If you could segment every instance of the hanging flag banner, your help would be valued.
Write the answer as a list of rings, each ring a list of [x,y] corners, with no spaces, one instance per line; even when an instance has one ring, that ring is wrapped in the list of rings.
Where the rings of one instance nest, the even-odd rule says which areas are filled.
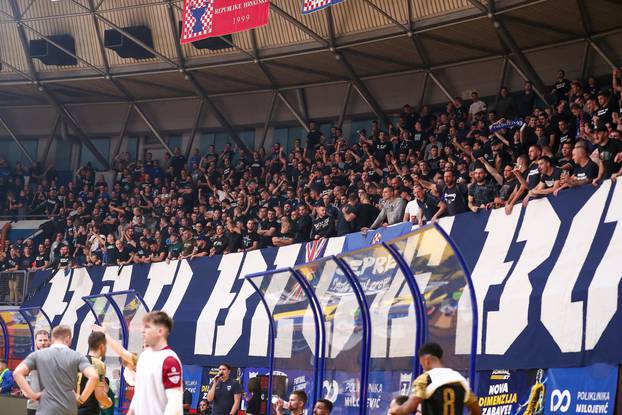
[[[303,0],[302,10],[302,14],[306,14],[310,13],[315,12],[324,8],[330,6],[340,3],[345,0]]]
[[[269,0],[184,0],[183,19],[182,31],[180,40],[182,44],[192,42],[211,37],[221,36],[267,25],[269,20]]]

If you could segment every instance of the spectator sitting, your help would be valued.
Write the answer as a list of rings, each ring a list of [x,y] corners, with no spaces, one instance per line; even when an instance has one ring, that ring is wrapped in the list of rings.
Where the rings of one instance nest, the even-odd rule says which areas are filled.
[[[12,373],[8,367],[7,361],[3,359],[0,359],[0,394],[10,394],[14,386],[15,386]]]

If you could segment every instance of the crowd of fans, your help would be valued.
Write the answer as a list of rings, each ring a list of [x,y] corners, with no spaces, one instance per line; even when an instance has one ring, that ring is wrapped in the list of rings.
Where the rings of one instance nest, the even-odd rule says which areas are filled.
[[[593,78],[586,83],[567,80],[561,69],[550,93],[551,106],[539,105],[531,83],[525,82],[523,90],[512,94],[503,87],[494,104],[485,102],[473,91],[471,103],[455,97],[441,112],[404,105],[398,122],[383,127],[372,121],[369,130],[356,131],[356,140],[347,140],[339,127],[332,127],[329,135],[323,135],[312,121],[307,136],[296,141],[288,153],[280,143],[248,153],[228,145],[218,154],[212,145],[205,155],[195,148],[187,159],[177,147],[173,155],[160,162],[147,153],[144,160],[130,160],[128,152],[115,159],[112,188],[89,164],[77,170],[73,181],[60,186],[52,173],[43,171],[38,164],[28,169],[18,163],[10,169],[5,161],[0,161],[0,209],[2,215],[43,214],[53,219],[53,233],[36,247],[31,240],[6,243],[0,254],[0,270],[149,263],[216,255],[290,244],[367,230],[406,221],[421,225],[447,215],[503,207],[509,215],[514,205],[580,185],[598,185],[602,180],[622,175],[622,150],[620,112],[622,85],[619,71],[613,71],[611,85],[599,86]]]

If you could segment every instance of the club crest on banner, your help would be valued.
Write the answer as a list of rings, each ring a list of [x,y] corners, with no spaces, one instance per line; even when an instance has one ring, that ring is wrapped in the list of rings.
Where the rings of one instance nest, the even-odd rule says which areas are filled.
[[[260,27],[268,24],[270,0],[185,0],[183,11],[183,22],[180,43],[188,43],[211,37],[221,36]]]
[[[306,14],[318,11],[326,7],[334,5],[342,2],[344,0],[303,0],[302,10],[302,14]]]

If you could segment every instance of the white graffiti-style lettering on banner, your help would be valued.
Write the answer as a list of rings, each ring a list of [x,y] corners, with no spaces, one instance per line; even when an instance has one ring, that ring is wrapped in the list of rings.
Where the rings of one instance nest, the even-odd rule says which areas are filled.
[[[622,186],[606,181],[598,189],[578,189],[574,195],[563,195],[531,201],[526,210],[518,205],[509,216],[499,209],[479,216],[470,213],[443,219],[441,223],[451,234],[472,267],[472,276],[478,308],[478,353],[482,356],[503,358],[522,336],[534,336],[549,342],[551,352],[584,353],[604,347],[599,342],[609,331],[619,309],[618,287],[622,274],[618,265],[622,247]],[[58,271],[52,276],[43,294],[34,296],[27,306],[40,306],[55,322],[77,326],[79,347],[84,348],[89,325],[94,321],[81,298],[87,295],[137,288],[150,308],[157,306],[171,313],[180,324],[188,363],[203,356],[225,356],[237,353],[242,358],[267,356],[269,320],[252,287],[243,277],[247,274],[304,263],[305,245],[298,244],[281,248],[234,254],[190,262],[180,261],[143,266],[109,267],[102,271],[79,269],[70,272]],[[396,357],[408,355],[412,345],[391,345],[389,332],[399,326],[401,316],[375,318],[374,327],[383,326],[388,343],[376,349],[374,357]],[[352,265],[356,272],[383,275],[399,267],[389,255],[362,259]],[[294,327],[278,324],[276,357],[289,357],[293,353]],[[354,327],[339,327],[327,335],[334,336],[329,355],[337,356],[356,332]],[[353,244],[353,235],[328,240],[323,256],[341,253],[345,249],[364,248]],[[364,282],[370,290],[391,291],[393,297],[405,289],[390,280],[378,278]],[[311,349],[315,334],[308,331],[312,324],[304,324],[302,335]],[[316,288],[329,290],[336,295],[345,289],[335,277],[332,286]],[[271,290],[285,289],[283,281],[275,279]],[[621,355],[603,353],[599,359],[622,359]],[[470,298],[462,295],[458,307],[462,310]],[[458,338],[469,325],[458,322]],[[458,353],[468,353],[468,347],[458,346]],[[346,299],[334,312],[350,305]],[[405,234],[411,227],[400,225]],[[381,308],[385,305],[377,301],[375,305]]]

